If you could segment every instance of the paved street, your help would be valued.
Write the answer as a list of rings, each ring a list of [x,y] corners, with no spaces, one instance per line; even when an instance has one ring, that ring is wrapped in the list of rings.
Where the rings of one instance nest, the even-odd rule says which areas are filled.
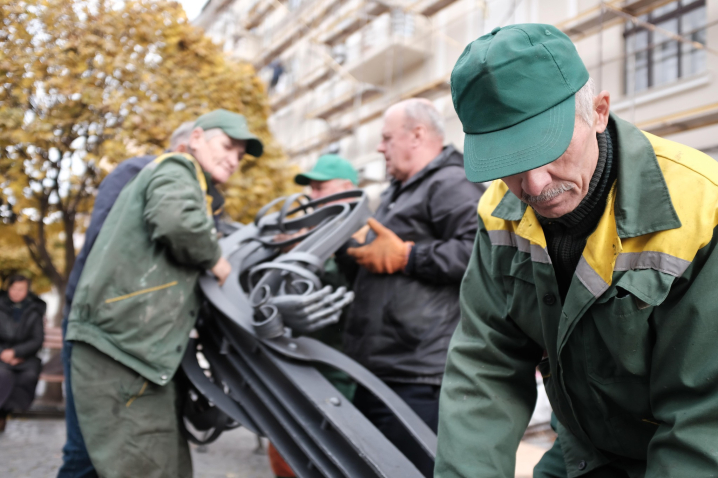
[[[65,437],[64,421],[60,419],[21,419],[9,420],[5,433],[0,434],[0,475],[4,478],[54,478],[61,461],[61,450]],[[203,453],[193,444],[192,449],[195,478],[267,478],[272,477],[265,452],[256,453],[257,442],[255,436],[241,427],[224,434]]]
[[[11,419],[4,434],[0,434],[0,466],[2,478],[54,478],[61,461],[61,448],[65,439],[64,421],[59,419],[27,418]],[[214,443],[202,450],[192,444],[192,450],[195,478],[271,478],[271,474],[265,452],[257,452],[257,438],[245,429],[240,428],[225,433]],[[531,478],[533,467],[553,441],[553,436],[551,432],[537,434],[523,441],[519,449],[517,460],[516,478]]]

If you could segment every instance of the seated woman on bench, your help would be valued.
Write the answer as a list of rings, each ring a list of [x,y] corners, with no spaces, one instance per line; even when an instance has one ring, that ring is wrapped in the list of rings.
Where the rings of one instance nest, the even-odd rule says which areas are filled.
[[[28,409],[35,396],[35,389],[41,370],[41,360],[36,356],[42,345],[44,337],[43,320],[46,308],[46,303],[30,292],[30,282],[27,277],[17,274],[10,277],[7,291],[0,292],[0,432],[4,431],[7,415],[12,411],[23,411]]]

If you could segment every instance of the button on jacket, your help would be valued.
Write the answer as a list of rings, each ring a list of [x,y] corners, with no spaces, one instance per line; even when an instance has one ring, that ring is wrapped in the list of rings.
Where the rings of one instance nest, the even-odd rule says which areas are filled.
[[[493,183],[479,204],[479,231],[461,290],[462,319],[452,339],[440,404],[439,445],[436,476],[442,478],[467,477],[513,477],[517,447],[535,405],[535,369],[538,364],[550,401],[559,422],[558,431],[569,477],[581,476],[609,463],[633,477],[697,477],[718,475],[717,437],[718,423],[718,260],[715,231],[718,221],[718,165],[713,159],[691,148],[644,133],[613,115],[610,120],[617,133],[616,153],[618,174],[597,227],[589,237],[565,300],[561,301],[544,234],[533,210],[519,201],[500,180]]]
[[[172,153],[158,157],[125,186],[111,210],[90,252],[75,293],[68,323],[67,340],[85,342],[160,386],[169,382],[179,365],[195,320],[199,302],[197,283],[199,274],[215,265],[222,253],[217,242],[214,222],[205,194],[207,190],[206,177],[194,158],[185,154]]]

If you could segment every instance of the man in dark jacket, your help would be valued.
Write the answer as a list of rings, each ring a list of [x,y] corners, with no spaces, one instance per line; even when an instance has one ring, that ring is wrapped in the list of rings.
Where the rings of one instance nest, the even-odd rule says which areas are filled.
[[[360,267],[354,283],[355,301],[350,311],[344,341],[345,352],[381,378],[436,432],[438,421],[438,398],[450,338],[459,320],[459,285],[469,260],[477,227],[476,208],[484,188],[468,182],[463,171],[463,155],[452,146],[444,146],[443,124],[440,114],[429,100],[411,99],[394,105],[386,112],[379,151],[385,155],[388,173],[393,177],[390,187],[383,193],[379,207],[369,226],[364,246],[347,250]],[[358,388],[354,404],[391,440],[406,454],[412,453],[411,444],[402,427],[385,406],[364,389]],[[420,467],[425,476],[431,476],[433,464],[429,462]]]
[[[74,263],[66,288],[62,327],[64,338],[67,328],[67,322],[75,291],[89,253],[111,209],[124,186],[132,179],[148,164],[156,158],[153,154],[128,159],[119,164],[101,183],[95,199],[90,223],[85,233],[84,244]],[[65,414],[66,424],[66,442],[63,448],[63,464],[58,473],[58,478],[93,478],[97,476],[86,449],[77,419],[72,392],[70,370],[70,360],[73,342],[63,341],[62,359],[65,380],[66,410]],[[186,152],[190,134],[195,126],[193,120],[182,124],[174,131],[170,139],[170,152]],[[217,202],[223,203],[222,196],[217,193]],[[216,207],[213,199],[213,210],[222,209]]]
[[[34,399],[35,389],[41,370],[41,361],[36,355],[42,345],[44,337],[43,320],[46,308],[46,303],[29,291],[29,280],[21,275],[13,275],[9,280],[8,291],[0,293],[0,432],[4,430],[6,416],[11,411],[25,411]]]

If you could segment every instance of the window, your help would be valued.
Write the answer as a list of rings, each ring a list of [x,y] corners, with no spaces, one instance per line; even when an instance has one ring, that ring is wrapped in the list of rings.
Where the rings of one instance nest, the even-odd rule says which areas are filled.
[[[627,22],[624,33],[626,54],[625,65],[625,93],[630,94],[675,81],[680,78],[690,76],[705,70],[706,66],[706,51],[686,43],[677,41],[662,32],[666,31],[703,44],[706,44],[706,0],[677,0],[654,10],[648,14],[642,16],[638,19],[655,25],[662,30],[653,32],[631,22]]]

